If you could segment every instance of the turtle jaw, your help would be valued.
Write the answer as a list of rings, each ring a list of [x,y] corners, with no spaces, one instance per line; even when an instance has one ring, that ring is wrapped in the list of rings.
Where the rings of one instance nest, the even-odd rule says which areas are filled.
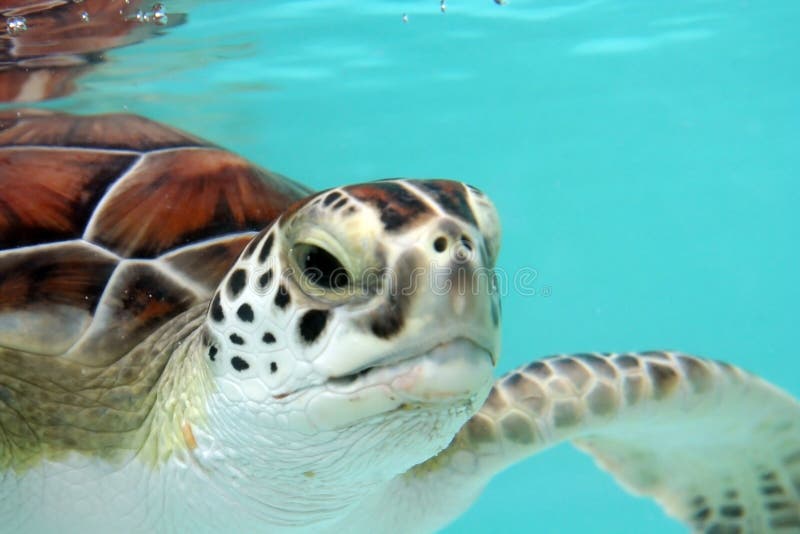
[[[367,419],[398,410],[447,410],[454,409],[465,413],[473,411],[482,403],[491,386],[494,366],[493,352],[462,336],[436,344],[422,352],[403,358],[393,357],[380,360],[375,365],[357,370],[347,375],[329,378],[327,382],[315,388],[316,392],[306,391],[313,396],[308,403],[308,417],[318,430],[333,430],[343,428]]]

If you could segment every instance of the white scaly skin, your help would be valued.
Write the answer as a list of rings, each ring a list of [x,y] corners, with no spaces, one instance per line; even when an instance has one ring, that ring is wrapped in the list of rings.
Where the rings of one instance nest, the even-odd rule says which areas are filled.
[[[19,532],[169,531],[216,532],[265,532],[331,529],[399,475],[441,451],[483,402],[491,386],[498,349],[498,321],[492,318],[492,307],[497,305],[488,276],[472,276],[493,266],[499,233],[495,210],[485,198],[464,189],[480,229],[445,212],[411,184],[401,186],[420,195],[434,214],[394,232],[386,231],[376,207],[349,197],[350,213],[311,201],[258,237],[258,247],[242,256],[219,288],[219,307],[225,319],[216,320],[213,302],[207,319],[177,345],[155,408],[149,447],[180,434],[185,446],[159,446],[166,460],[154,466],[135,453],[120,465],[74,454],[60,462],[45,462],[20,476],[8,472],[0,485],[0,515]],[[344,265],[356,286],[338,294],[307,283],[296,260],[306,244],[326,249]],[[430,287],[431,274],[457,265],[477,284],[462,294],[453,286]],[[327,316],[320,331],[305,324],[312,309]],[[243,269],[246,280],[241,290],[232,291],[230,279]],[[386,315],[402,316],[401,328],[385,326]],[[283,286],[291,298],[281,308],[275,299]],[[447,236],[447,248],[438,252],[432,244],[438,237]],[[393,332],[379,336],[372,327],[376,320]],[[467,236],[472,251],[460,248],[459,236]],[[411,280],[415,289],[394,300]],[[274,273],[263,289],[260,282],[267,271]],[[269,239],[271,245],[262,262],[261,249]],[[365,273],[379,274],[362,285]],[[249,304],[253,318],[241,309]],[[356,377],[353,373],[379,366]]]
[[[396,235],[385,232],[377,211],[361,203],[356,214],[345,217],[321,203],[310,203],[262,239],[272,239],[271,253],[263,264],[258,252],[239,262],[253,280],[270,270],[281,275],[263,294],[244,292],[234,299],[224,290],[221,303],[226,317],[233,317],[243,302],[262,312],[246,327],[237,321],[230,331],[211,321],[212,338],[221,347],[211,368],[220,388],[210,399],[208,432],[197,435],[202,466],[224,481],[216,487],[247,510],[258,521],[283,526],[312,525],[316,528],[337,521],[385,483],[443,449],[466,420],[480,407],[491,385],[492,359],[497,350],[497,328],[492,322],[487,278],[475,294],[466,293],[467,306],[454,300],[452,292],[431,290],[426,281],[432,264],[445,269],[452,259],[452,251],[436,252],[432,245],[446,220],[484,248],[479,231],[443,213]],[[385,304],[392,287],[375,295],[362,295],[360,289],[332,297],[316,290],[314,297],[305,293],[292,253],[300,243],[319,245],[334,254],[357,280],[388,267],[385,281],[396,284],[408,279],[400,258],[415,255],[412,267],[423,269],[402,329],[387,340],[375,336],[363,319]],[[309,345],[298,334],[304,315],[314,308],[330,311],[321,336]],[[328,382],[330,377],[346,375],[382,361],[388,364],[348,384]],[[281,283],[292,297],[284,311],[274,304]],[[250,368],[237,372],[227,359],[242,354]],[[487,204],[483,218],[487,226],[497,223],[493,208]],[[262,338],[267,331],[277,337],[267,353]],[[245,337],[243,346],[230,343],[231,333]]]

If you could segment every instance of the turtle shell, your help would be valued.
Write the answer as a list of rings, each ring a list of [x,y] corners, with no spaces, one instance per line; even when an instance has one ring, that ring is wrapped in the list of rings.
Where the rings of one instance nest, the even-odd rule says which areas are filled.
[[[276,219],[292,202],[307,195],[309,190],[279,175],[253,166],[238,156],[185,133],[133,115],[76,116],[38,111],[0,112],[0,351],[57,357],[100,369],[116,362],[160,326],[195,305],[207,301],[224,274],[253,235]]]

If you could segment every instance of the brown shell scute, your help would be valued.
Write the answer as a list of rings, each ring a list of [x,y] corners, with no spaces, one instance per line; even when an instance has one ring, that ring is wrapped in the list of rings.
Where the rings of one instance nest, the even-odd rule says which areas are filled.
[[[77,242],[64,244],[57,247],[43,247],[0,256],[0,294],[4,296],[0,302],[0,310],[17,309],[33,304],[64,304],[91,311],[94,307],[101,292],[117,263],[116,259],[99,251]]]
[[[75,116],[39,111],[0,112],[0,359],[4,348],[38,355],[56,355],[92,366],[109,366],[148,338],[152,333],[193,306],[208,300],[232,263],[256,232],[268,227],[290,204],[309,194],[306,189],[285,178],[256,167],[237,156],[191,136],[143,118],[127,115]]]
[[[59,354],[71,346],[87,327],[101,294],[117,263],[115,258],[83,243],[77,242],[57,246],[28,249],[0,255],[0,317],[17,317],[16,321],[0,320],[0,345],[41,354]]]
[[[68,351],[65,357],[93,366],[109,365],[131,350],[142,340],[168,320],[186,310],[203,297],[196,294],[161,272],[156,266],[146,262],[126,262],[116,270],[96,310],[94,321],[84,337]]]
[[[42,147],[47,146],[122,150],[136,152],[169,148],[195,146],[209,146],[203,140],[139,116],[127,114],[113,114],[90,116],[76,116],[61,114],[44,113],[28,110],[20,112],[6,112],[0,116],[0,147],[28,145]]]
[[[80,238],[97,202],[112,182],[131,166],[137,156],[131,155],[84,151],[66,152],[59,150],[31,148],[0,149],[0,249]]]
[[[294,198],[293,192],[237,156],[220,149],[200,149],[165,151],[146,155],[125,179],[114,188],[99,207],[86,236],[89,240],[100,244],[125,257],[151,258],[177,247],[199,240],[236,232],[261,230],[265,220],[274,220]]]
[[[253,238],[254,234],[248,233],[238,237],[234,237],[216,241],[205,242],[195,246],[182,248],[163,257],[164,261],[179,272],[192,279],[201,285],[211,294],[219,282],[220,274],[225,272],[228,267],[232,265],[242,250]]]

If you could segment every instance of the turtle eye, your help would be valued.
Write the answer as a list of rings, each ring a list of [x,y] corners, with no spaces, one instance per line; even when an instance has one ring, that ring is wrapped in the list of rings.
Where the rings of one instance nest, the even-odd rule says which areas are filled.
[[[292,252],[305,280],[316,287],[327,290],[342,290],[352,286],[351,276],[339,260],[332,254],[320,246],[305,243],[301,243],[294,246]]]

